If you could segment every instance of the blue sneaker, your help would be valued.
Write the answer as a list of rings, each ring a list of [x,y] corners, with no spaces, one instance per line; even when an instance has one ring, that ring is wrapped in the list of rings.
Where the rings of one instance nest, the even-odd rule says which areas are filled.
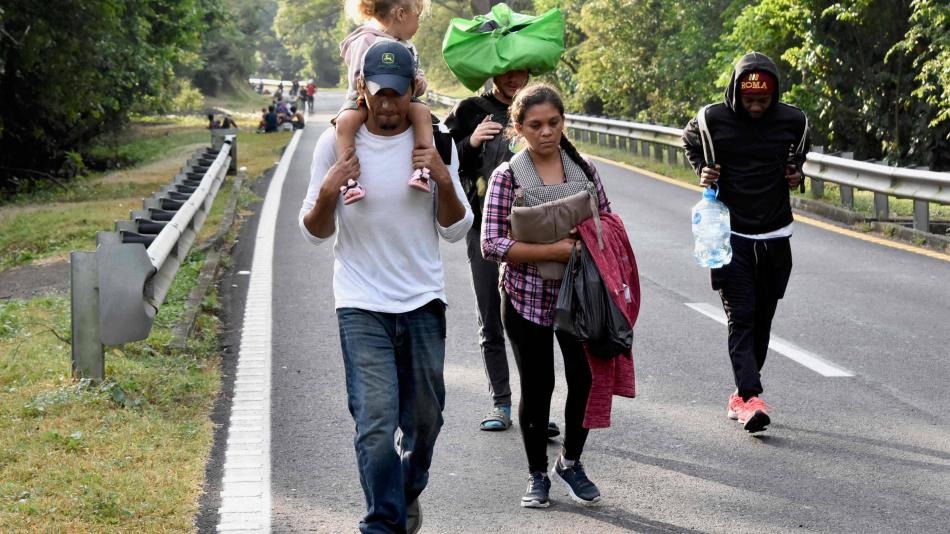
[[[596,504],[602,499],[599,491],[595,484],[588,478],[582,464],[579,460],[575,461],[573,466],[569,467],[562,466],[560,456],[555,462],[550,472],[550,477],[562,483],[566,488],[573,501],[586,506],[591,506]]]
[[[551,481],[545,473],[540,471],[536,471],[530,473],[527,489],[525,494],[521,499],[520,506],[528,508],[545,508],[550,505],[549,496],[549,492],[551,485]]]

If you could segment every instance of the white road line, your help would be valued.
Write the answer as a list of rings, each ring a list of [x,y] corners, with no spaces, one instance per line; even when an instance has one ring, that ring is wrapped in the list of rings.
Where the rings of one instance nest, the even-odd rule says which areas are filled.
[[[826,377],[852,377],[857,376],[854,372],[823,358],[788,341],[773,335],[770,339],[769,348],[798,363]],[[706,303],[685,303],[685,305],[702,314],[724,325],[728,324],[725,313],[720,309]]]
[[[275,230],[283,185],[293,156],[303,131],[299,129],[292,138],[280,161],[265,198],[261,212],[250,274],[231,414],[228,425],[229,430],[223,472],[218,532],[246,532],[269,533],[271,529],[270,428],[272,273]]]

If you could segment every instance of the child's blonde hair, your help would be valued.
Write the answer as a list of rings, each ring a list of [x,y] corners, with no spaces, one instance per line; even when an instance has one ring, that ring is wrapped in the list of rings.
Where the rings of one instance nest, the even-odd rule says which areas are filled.
[[[346,0],[345,5],[345,12],[348,18],[357,24],[361,24],[371,20],[381,20],[385,18],[395,9],[399,7],[413,10],[422,15],[428,10],[430,4],[430,0]]]

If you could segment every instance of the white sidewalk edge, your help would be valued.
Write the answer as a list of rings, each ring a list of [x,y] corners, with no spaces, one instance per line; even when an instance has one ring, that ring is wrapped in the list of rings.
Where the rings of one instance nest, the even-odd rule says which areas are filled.
[[[228,425],[229,437],[235,428],[239,428],[243,439],[227,440],[217,532],[250,532],[269,533],[271,529],[270,419],[272,308],[272,270],[276,224],[284,181],[303,130],[298,130],[293,136],[280,161],[267,192],[260,215],[245,306],[245,310],[235,383],[259,383],[260,387],[236,387],[232,401],[232,410]],[[258,440],[248,439],[248,434],[258,436]]]

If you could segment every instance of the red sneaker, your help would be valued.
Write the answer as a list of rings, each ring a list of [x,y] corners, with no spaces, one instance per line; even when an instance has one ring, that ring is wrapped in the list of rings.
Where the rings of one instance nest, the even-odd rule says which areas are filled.
[[[767,413],[768,407],[765,402],[757,397],[751,397],[736,411],[737,419],[746,431],[752,433],[764,430],[770,422],[770,418]]]
[[[739,419],[737,413],[742,407],[746,402],[739,396],[737,391],[729,396],[727,407],[727,417],[730,419],[735,420]]]

